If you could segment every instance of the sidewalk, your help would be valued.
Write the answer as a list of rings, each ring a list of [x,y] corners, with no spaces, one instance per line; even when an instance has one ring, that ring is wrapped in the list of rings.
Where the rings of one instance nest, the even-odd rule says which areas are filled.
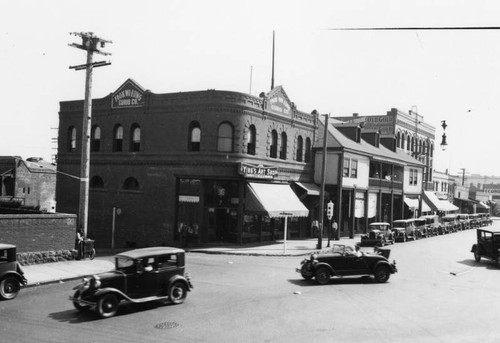
[[[99,251],[98,256],[95,260],[83,260],[48,263],[24,266],[22,268],[28,281],[28,287],[79,279],[83,277],[113,270],[114,266],[112,258],[113,253],[107,252],[103,255],[99,256]],[[317,239],[309,239],[305,240],[287,240],[286,243],[282,240],[271,243],[260,243],[244,245],[200,246],[185,249],[188,254],[193,253],[218,254],[249,256],[305,256],[317,250]],[[357,235],[354,239],[342,238],[338,241],[331,241],[330,244],[349,244],[353,245],[360,241]],[[328,243],[328,239],[322,238],[322,249],[326,248]]]

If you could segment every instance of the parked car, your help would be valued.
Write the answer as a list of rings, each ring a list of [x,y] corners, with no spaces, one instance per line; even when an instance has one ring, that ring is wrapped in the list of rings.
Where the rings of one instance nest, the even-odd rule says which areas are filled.
[[[481,220],[480,215],[476,213],[477,214],[469,214],[470,222],[470,224],[471,228],[478,228],[482,226],[481,224]]]
[[[397,273],[396,262],[389,263],[390,250],[376,247],[372,253],[363,253],[359,251],[351,245],[334,244],[331,249],[324,251],[312,254],[301,262],[301,267],[296,269],[302,276],[305,280],[310,280],[314,277],[317,283],[322,285],[327,284],[332,276],[344,277],[345,276],[362,276],[373,275],[375,280],[380,283],[388,282],[391,274]]]
[[[481,258],[486,258],[494,261],[500,268],[500,231],[495,231],[483,229],[477,229],[477,243],[472,246],[471,251],[474,255],[475,261],[480,262]]]
[[[428,232],[426,223],[425,219],[419,218],[415,218],[414,221],[417,238],[425,238],[429,236],[429,232]]]
[[[181,249],[168,247],[152,247],[126,251],[115,256],[115,270],[95,275],[89,278],[84,278],[81,284],[75,287],[75,293],[70,299],[76,309],[82,311],[94,308],[100,317],[104,318],[113,317],[117,313],[119,302],[126,301],[137,303],[142,303],[152,301],[169,301],[173,304],[182,304],[187,296],[187,292],[193,288],[189,275],[185,271],[185,251]]]
[[[393,244],[394,242],[394,236],[389,223],[383,222],[374,222],[369,224],[369,231],[366,235],[361,235],[361,246],[367,246],[374,245],[383,246],[388,243]]]
[[[415,240],[417,239],[416,228],[415,224],[414,219],[401,219],[393,221],[393,230],[395,238],[395,241],[405,242],[409,239]]]
[[[444,216],[441,219],[443,223],[446,227],[449,233],[450,232],[456,232],[462,229],[461,225],[458,219],[458,215],[456,214],[448,214]]]
[[[470,229],[471,229],[469,214],[459,213],[457,216],[457,217],[461,224],[463,230]]]
[[[20,265],[17,261],[16,252],[16,245],[4,244],[0,243],[0,299],[7,300],[14,299],[18,294],[22,286],[27,286],[27,281],[24,276],[24,273]]]
[[[418,218],[419,219],[425,220],[426,229],[427,233],[427,237],[432,236],[438,235],[439,233],[439,229],[440,225],[439,220],[439,216],[437,215],[425,215]]]

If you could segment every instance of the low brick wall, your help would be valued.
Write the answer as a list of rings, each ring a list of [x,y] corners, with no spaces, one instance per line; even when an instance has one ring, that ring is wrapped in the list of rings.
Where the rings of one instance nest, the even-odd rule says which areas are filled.
[[[47,251],[37,252],[33,252],[17,253],[17,261],[23,266],[37,264],[56,262],[75,260],[78,258],[78,251],[74,249],[70,250]]]
[[[42,252],[53,252],[62,251],[70,251],[74,249],[77,222],[76,215],[72,214],[52,213],[44,213],[40,214],[0,214],[0,242],[17,245],[17,253]]]

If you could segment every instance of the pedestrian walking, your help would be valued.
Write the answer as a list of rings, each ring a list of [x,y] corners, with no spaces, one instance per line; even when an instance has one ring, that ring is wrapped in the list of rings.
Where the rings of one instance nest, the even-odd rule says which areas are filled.
[[[337,236],[338,226],[335,220],[333,220],[331,226],[331,235],[330,239],[334,240],[338,240],[338,234]]]

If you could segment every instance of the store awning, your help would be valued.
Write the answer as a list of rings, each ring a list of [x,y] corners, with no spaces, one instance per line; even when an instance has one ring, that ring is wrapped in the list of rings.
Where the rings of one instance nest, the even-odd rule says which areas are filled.
[[[429,204],[434,210],[439,211],[445,211],[445,212],[458,210],[458,207],[446,200],[441,200],[437,197],[435,193],[430,191],[425,191],[424,193],[424,197],[429,203]]]
[[[478,203],[478,206],[484,209],[490,209],[490,206],[489,206],[485,203],[481,201]]]
[[[288,184],[253,183],[249,181],[245,207],[246,207],[246,212],[262,214],[271,217],[283,217],[287,216],[300,217],[307,217],[309,213],[308,209],[301,202]]]
[[[320,187],[315,184],[309,183],[307,183],[295,182],[295,184],[304,189],[307,193],[307,195],[319,196],[320,194]]]
[[[410,209],[415,210],[419,209],[419,199],[414,199],[406,197],[405,196],[404,201]],[[422,208],[421,212],[431,212],[432,210],[424,199],[422,199]]]

